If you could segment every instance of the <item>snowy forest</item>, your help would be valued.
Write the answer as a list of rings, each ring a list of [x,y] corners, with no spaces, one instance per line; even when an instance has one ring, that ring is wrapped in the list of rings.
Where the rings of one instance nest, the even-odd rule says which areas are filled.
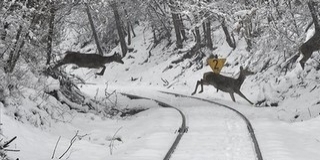
[[[320,156],[320,66],[320,1],[316,0],[67,0],[0,0],[0,159],[8,160],[25,159],[41,160],[48,159],[88,159],[141,160],[162,159],[177,135],[181,134],[179,113],[162,105],[159,101],[173,105],[186,115],[185,135],[175,149],[170,155],[171,159],[256,159],[245,125],[238,117],[214,105],[189,98],[169,95],[163,92],[172,92],[210,100],[232,107],[247,117],[251,122],[264,159],[289,160],[317,160]],[[213,73],[209,62],[212,58],[225,60],[220,73]],[[151,99],[132,99],[127,94],[140,95]]]

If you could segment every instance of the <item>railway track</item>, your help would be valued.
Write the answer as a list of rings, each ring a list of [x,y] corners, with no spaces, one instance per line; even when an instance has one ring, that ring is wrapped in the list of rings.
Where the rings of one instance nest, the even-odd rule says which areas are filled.
[[[234,112],[242,118],[245,122],[247,126],[248,131],[252,140],[252,144],[253,143],[256,156],[257,159],[259,160],[263,160],[263,159],[259,145],[255,135],[254,130],[251,123],[246,117],[246,116],[242,114],[242,113],[235,109],[230,107],[230,106],[209,100],[201,98],[185,95],[180,94],[176,93],[168,92],[164,91],[160,91],[158,92],[170,95],[173,95],[177,97],[182,97],[194,99],[206,102],[220,106],[230,110]]]
[[[260,160],[264,160],[263,159],[258,143],[258,142],[255,136],[253,128],[250,122],[243,114],[236,110],[235,109],[223,104],[212,101],[205,99],[174,93],[171,92],[159,91],[160,93],[177,97],[185,98],[189,99],[193,99],[215,105],[220,106],[229,110],[233,112],[243,119],[246,125],[252,141],[254,147],[255,155],[256,159]],[[122,93],[120,93],[131,99],[145,99],[149,100],[154,101],[164,108],[171,108],[177,110],[180,114],[182,119],[182,123],[179,129],[178,130],[178,134],[175,140],[163,159],[165,160],[169,160],[173,154],[178,145],[186,131],[188,130],[186,117],[182,110],[178,108],[163,102],[156,99],[149,98],[130,94]]]
[[[186,118],[183,112],[179,109],[173,106],[155,99],[139,96],[125,93],[121,93],[121,94],[126,96],[131,99],[145,99],[149,100],[154,101],[160,105],[161,106],[165,108],[171,108],[177,110],[180,114],[182,119],[182,123],[179,129],[178,130],[178,134],[175,140],[169,150],[166,154],[163,160],[169,160],[174,151],[178,145],[182,137],[187,130],[188,129],[186,125]]]

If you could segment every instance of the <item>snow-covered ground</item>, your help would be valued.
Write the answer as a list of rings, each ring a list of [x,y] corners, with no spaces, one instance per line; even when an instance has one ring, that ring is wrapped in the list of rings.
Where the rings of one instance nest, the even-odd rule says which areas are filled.
[[[193,92],[196,81],[200,79],[203,73],[211,70],[209,66],[204,66],[201,70],[196,70],[194,65],[189,68],[190,62],[186,60],[176,66],[170,63],[182,55],[172,54],[173,48],[162,49],[165,44],[160,45],[152,50],[150,59],[148,58],[152,33],[142,33],[144,28],[140,26],[136,30],[138,36],[134,38],[131,46],[136,50],[129,54],[123,59],[125,64],[108,64],[104,76],[97,77],[93,74],[100,70],[79,69],[73,70],[69,65],[66,70],[81,77],[86,80],[87,85],[79,85],[82,91],[93,97],[104,97],[106,89],[110,93],[115,90],[118,94],[110,97],[117,100],[117,108],[150,108],[145,111],[129,117],[102,118],[96,115],[71,112],[65,117],[69,122],[53,121],[45,128],[37,128],[27,123],[22,123],[4,114],[1,115],[2,131],[4,135],[18,137],[11,145],[10,149],[19,149],[21,152],[8,152],[11,157],[36,160],[51,159],[57,140],[61,136],[55,152],[56,160],[68,148],[70,141],[77,132],[84,137],[75,141],[70,150],[63,159],[78,160],[85,160],[89,159],[98,160],[102,159],[127,160],[155,160],[162,159],[174,140],[181,122],[179,113],[171,109],[162,108],[152,101],[142,100],[131,100],[118,93],[123,92],[157,99],[178,107],[186,114],[189,131],[185,134],[171,159],[209,159],[234,160],[255,159],[252,144],[246,127],[241,118],[226,109],[196,100],[175,97],[157,92],[159,90],[165,90],[189,95]],[[319,88],[316,79],[317,72],[309,75],[297,67],[288,74],[276,79],[271,71],[249,76],[244,83],[241,90],[251,101],[256,102],[265,99],[278,103],[277,107],[252,106],[236,94],[236,103],[232,102],[228,93],[218,92],[212,87],[204,87],[204,93],[195,95],[203,98],[207,98],[231,106],[246,115],[253,125],[264,159],[269,160],[317,160],[320,156],[320,119]],[[235,55],[245,55],[244,42],[240,41],[237,48],[226,61],[232,66],[223,68],[222,73],[236,78],[239,71],[239,65],[233,65],[235,60],[239,60]],[[213,52],[225,57],[231,50],[226,44],[216,39],[215,44],[220,47]],[[304,83],[300,83],[301,76],[305,76]],[[249,66],[251,70],[257,71],[253,66]],[[245,62],[238,62],[242,65],[246,66]],[[258,77],[269,77],[266,80]],[[113,50],[119,51],[119,47]]]

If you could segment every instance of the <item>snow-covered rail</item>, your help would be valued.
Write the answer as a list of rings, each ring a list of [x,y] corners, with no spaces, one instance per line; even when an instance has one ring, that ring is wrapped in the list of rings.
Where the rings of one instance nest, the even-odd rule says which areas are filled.
[[[166,154],[164,158],[164,160],[169,160],[174,151],[178,145],[183,135],[187,129],[186,122],[186,118],[183,112],[179,109],[166,103],[160,101],[155,99],[148,98],[135,95],[124,93],[120,93],[125,96],[126,96],[131,99],[145,99],[149,100],[154,101],[160,105],[161,106],[165,108],[171,108],[177,110],[180,114],[182,118],[182,123],[179,129],[178,130],[178,134],[175,140],[169,150]]]
[[[194,99],[206,102],[220,106],[221,106],[230,110],[234,112],[242,118],[245,122],[247,126],[247,128],[250,134],[250,136],[252,140],[254,147],[256,155],[256,158],[259,160],[263,160],[263,158],[260,150],[259,145],[257,140],[252,126],[250,122],[242,113],[235,109],[223,104],[209,100],[201,98],[190,96],[180,94],[176,93],[161,91],[160,92],[162,93],[172,95],[179,97],[182,97]]]

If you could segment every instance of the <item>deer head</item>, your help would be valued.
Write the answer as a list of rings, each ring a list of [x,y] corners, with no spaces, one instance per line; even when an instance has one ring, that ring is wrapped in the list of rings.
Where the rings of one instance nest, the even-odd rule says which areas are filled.
[[[242,68],[244,67],[240,66],[240,74],[238,78],[236,80],[238,84],[237,84],[239,88],[240,88],[244,81],[248,75],[252,75],[255,74],[255,73],[249,70],[248,67]]]
[[[119,63],[124,64],[123,59],[122,61],[122,56],[117,52],[113,52],[115,53],[111,56],[113,60],[113,61]],[[107,58],[106,56],[105,58]]]
[[[249,70],[248,67],[242,68],[244,67],[240,66],[240,76],[238,77],[244,77],[242,76],[246,77],[246,76],[255,74],[255,73]]]

